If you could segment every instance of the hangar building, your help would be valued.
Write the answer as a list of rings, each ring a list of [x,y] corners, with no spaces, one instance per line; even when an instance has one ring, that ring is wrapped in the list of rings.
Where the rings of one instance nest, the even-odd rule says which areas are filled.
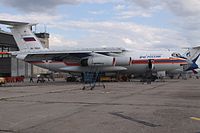
[[[8,55],[0,55],[0,77],[20,76],[22,76],[22,75],[26,77],[31,76],[38,73],[43,72],[48,70],[46,70],[42,69],[25,62],[17,59]],[[10,33],[3,31],[0,28],[0,52],[18,51],[19,50],[13,37]],[[48,48],[49,46],[49,34],[47,33],[36,33],[36,35],[42,43],[44,46],[44,47]]]

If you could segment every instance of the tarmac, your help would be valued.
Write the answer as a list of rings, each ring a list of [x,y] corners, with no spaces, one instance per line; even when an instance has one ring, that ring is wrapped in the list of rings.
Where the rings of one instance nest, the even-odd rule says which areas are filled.
[[[79,83],[67,83],[61,80],[53,82],[41,83],[22,83],[8,84],[0,88],[0,133],[200,133],[200,80],[196,79],[190,79],[186,80],[167,80],[164,82],[155,82],[151,84],[145,84],[138,82],[119,82],[105,83],[106,88],[101,87],[97,87],[93,90],[87,89],[82,91],[83,84]]]

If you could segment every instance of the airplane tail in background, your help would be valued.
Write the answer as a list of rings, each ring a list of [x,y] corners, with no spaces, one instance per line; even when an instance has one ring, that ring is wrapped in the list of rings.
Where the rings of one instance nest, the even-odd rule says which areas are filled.
[[[189,61],[187,66],[185,68],[186,71],[191,70],[195,73],[198,73],[194,70],[198,68],[199,68],[199,67],[196,62],[197,62],[198,58],[199,60],[200,52],[200,47],[195,47],[188,49],[188,50],[185,54],[184,56],[186,57],[188,61]]]
[[[200,53],[200,46],[196,47],[193,47],[188,49],[183,56],[187,58],[189,60],[193,62],[196,62],[198,60]]]
[[[6,21],[0,20],[0,24],[9,25],[13,27],[10,27],[11,31],[16,42],[18,46],[20,51],[34,50],[39,49],[44,49],[44,48],[41,43],[35,35],[31,30],[31,26],[33,26],[33,24],[32,24],[21,22]]]

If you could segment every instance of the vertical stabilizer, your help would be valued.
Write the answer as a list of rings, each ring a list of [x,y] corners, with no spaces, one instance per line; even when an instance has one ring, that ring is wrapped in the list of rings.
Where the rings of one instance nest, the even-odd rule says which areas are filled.
[[[194,62],[195,60],[195,63],[198,59],[200,54],[200,47],[192,47],[194,48],[189,48],[184,55],[186,58]]]
[[[1,21],[0,19],[0,24],[3,24],[13,26],[9,28],[11,29],[11,31],[16,42],[20,50],[21,51],[32,50],[41,49],[39,50],[44,49],[44,48],[41,43],[35,35],[31,30],[31,27],[32,25],[28,23],[20,22],[5,21]]]

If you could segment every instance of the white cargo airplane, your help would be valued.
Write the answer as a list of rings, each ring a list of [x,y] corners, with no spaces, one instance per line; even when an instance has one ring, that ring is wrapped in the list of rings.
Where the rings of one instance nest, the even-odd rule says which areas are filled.
[[[198,67],[195,62],[191,62],[187,59],[178,54],[174,53],[170,51],[155,51],[133,50],[132,51],[119,48],[91,48],[83,49],[63,50],[57,51],[55,50],[45,49],[35,35],[31,30],[31,28],[34,24],[19,22],[8,21],[0,20],[0,24],[8,25],[12,26],[10,28],[16,42],[19,48],[19,51],[10,52],[6,53],[1,51],[1,54],[11,54],[16,56],[16,58],[20,59],[40,67],[48,69],[52,71],[73,72],[80,72],[80,73],[84,72],[99,71],[103,72],[120,71],[125,71],[131,74],[141,74],[145,73],[149,69],[156,71],[156,72],[161,71],[170,71],[183,68],[183,66],[188,66],[184,70],[194,69]],[[195,53],[196,54],[191,56],[199,56],[199,54]]]

